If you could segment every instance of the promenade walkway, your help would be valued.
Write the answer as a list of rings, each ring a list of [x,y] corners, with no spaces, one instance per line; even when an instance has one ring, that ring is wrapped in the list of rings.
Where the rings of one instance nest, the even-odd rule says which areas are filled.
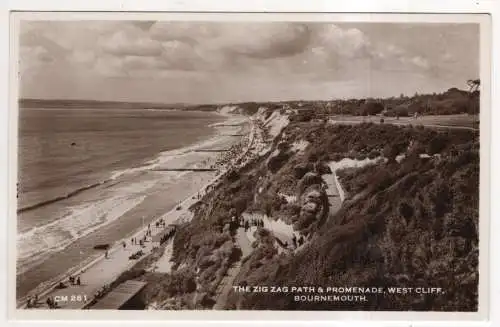
[[[40,295],[37,308],[47,308],[46,300],[49,296],[57,302],[58,308],[67,309],[80,309],[93,299],[94,296],[103,286],[111,284],[121,273],[132,268],[137,261],[135,260],[129,260],[129,256],[137,251],[142,250],[144,255],[148,255],[153,250],[152,238],[164,230],[164,228],[158,227],[154,224],[162,219],[168,225],[190,217],[189,207],[198,201],[197,194],[186,198],[180,205],[180,210],[173,209],[150,223],[151,229],[151,235],[144,244],[144,246],[136,245],[132,245],[130,239],[126,240],[126,246],[125,248],[120,244],[109,250],[108,258],[104,258],[104,254],[83,268],[83,272],[79,274],[81,281],[81,286],[69,286],[63,289],[51,289]],[[148,227],[146,226],[131,237],[139,239],[143,238]],[[213,181],[212,181],[199,191],[200,194],[204,193],[207,188]],[[65,279],[65,285],[70,284]]]
[[[147,226],[142,229],[126,240],[126,247],[124,248],[122,244],[118,244],[108,251],[108,258],[104,258],[104,254],[90,263],[83,267],[80,273],[73,276],[80,276],[81,285],[70,285],[67,279],[63,281],[68,287],[60,289],[52,287],[39,294],[38,302],[33,309],[48,309],[46,301],[48,296],[57,303],[57,308],[62,309],[83,309],[88,303],[92,301],[96,293],[106,285],[110,285],[124,272],[130,269],[136,264],[137,260],[130,260],[128,256],[142,249],[144,256],[150,254],[153,249],[152,238],[164,229],[160,227],[156,228],[154,224],[162,219],[167,225],[191,218],[189,208],[198,201],[198,193],[201,197],[209,188],[209,186],[216,182],[225,172],[224,170],[208,183],[198,192],[188,197],[179,205],[180,209],[174,208],[167,213],[159,217],[150,223],[151,235],[143,246],[131,244],[131,238],[141,239],[145,234]],[[21,301],[17,306],[21,308],[26,308],[26,301]],[[242,251],[248,252],[249,247],[246,247],[242,241]],[[251,141],[254,135],[249,135]],[[247,148],[244,153],[248,152]],[[254,130],[252,127],[252,134]]]

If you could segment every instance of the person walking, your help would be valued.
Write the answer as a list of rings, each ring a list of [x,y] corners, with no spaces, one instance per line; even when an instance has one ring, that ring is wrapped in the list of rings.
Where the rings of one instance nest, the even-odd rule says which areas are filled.
[[[81,280],[79,275],[76,280],[76,283],[79,287],[81,284]]]
[[[105,253],[105,257],[107,260],[108,256],[108,250],[106,250]]]

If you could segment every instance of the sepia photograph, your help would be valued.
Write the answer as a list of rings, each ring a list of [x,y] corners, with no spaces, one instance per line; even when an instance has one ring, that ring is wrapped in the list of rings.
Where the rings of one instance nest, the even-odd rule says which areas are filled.
[[[479,312],[480,303],[479,236],[488,237],[482,226],[490,217],[480,212],[480,160],[487,149],[480,141],[483,107],[482,50],[483,20],[381,20],[339,21],[291,19],[262,20],[88,19],[38,19],[19,19],[15,39],[17,50],[17,192],[15,250],[15,300],[17,310],[61,311],[68,310],[362,311],[395,312]]]

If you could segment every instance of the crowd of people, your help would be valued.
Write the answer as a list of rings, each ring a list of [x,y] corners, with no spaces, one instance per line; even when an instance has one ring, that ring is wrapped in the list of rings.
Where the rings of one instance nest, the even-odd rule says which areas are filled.
[[[162,228],[166,227],[166,223],[164,219],[162,217],[161,219],[155,222],[155,227],[158,228]]]
[[[219,174],[220,170],[225,168],[241,155],[247,145],[249,139],[245,137],[242,141],[231,146],[228,151],[221,152],[221,154],[216,158],[216,162],[210,167],[213,169],[217,169]],[[151,224],[148,224],[148,227],[143,237],[132,237],[130,241],[130,245],[140,245],[142,248],[148,237],[152,237]],[[255,219],[248,221],[241,219],[239,222],[239,227],[244,227],[246,232],[251,226],[258,226],[263,227],[265,223],[261,220]],[[68,279],[68,284],[73,285],[80,286],[82,282],[80,276],[70,276]],[[36,295],[33,297],[29,297],[27,301],[27,307],[30,308],[36,307],[38,303],[38,296]],[[95,299],[98,299],[104,296],[109,288],[109,286],[105,284],[95,295]],[[169,232],[165,233],[159,243],[163,243],[171,238],[175,232],[175,228],[172,228]],[[46,303],[49,308],[57,308],[57,302],[51,297],[47,297]],[[156,221],[154,226],[157,228],[166,228],[166,223],[162,218],[161,220]],[[67,288],[69,286],[64,282],[62,281],[55,287],[59,289]],[[125,250],[127,247],[127,243],[122,241],[122,246]],[[105,258],[109,259],[109,253],[107,249],[105,252]],[[196,198],[200,199],[203,194],[198,194]]]
[[[54,287],[57,289],[64,289],[70,286],[82,286],[82,279],[80,275],[75,276],[71,275],[73,276],[69,276],[67,281],[61,281]],[[152,237],[151,224],[148,224],[148,227],[143,237],[132,237],[130,241],[132,245],[140,245],[142,248],[148,237]],[[26,304],[26,308],[34,308],[38,307],[41,303],[39,302],[38,295],[28,297]],[[50,309],[58,307],[57,303],[53,298],[53,297],[48,296],[45,302]],[[95,299],[99,299],[106,293],[110,286],[104,285],[95,295]],[[166,228],[166,221],[162,218],[154,223],[155,228]],[[175,232],[175,228],[172,228],[169,232],[164,235],[161,242],[163,242],[171,238],[174,232]],[[122,246],[125,250],[127,247],[127,242],[123,241]],[[109,257],[109,253],[107,249],[104,256],[107,260]],[[144,254],[140,249],[140,255],[137,256],[141,256]]]
[[[245,233],[250,227],[264,227],[264,221],[261,219],[254,219],[246,220],[242,218],[240,220],[240,227],[242,227],[245,229]]]
[[[132,237],[131,240],[131,245],[138,245],[142,247],[146,246],[145,245],[146,240],[147,242],[148,237],[152,237],[152,235],[151,224],[148,224],[148,227],[145,233],[142,238]],[[123,246],[125,249],[126,247],[126,245],[124,241]],[[156,224],[157,228],[159,226],[158,221]]]
[[[27,302],[27,308],[36,308],[38,305],[39,304],[38,299],[38,295],[36,294],[32,297],[28,297]]]
[[[238,163],[238,157],[241,161],[242,158],[239,158],[247,146],[249,141],[249,137],[245,137],[239,142],[231,146],[227,151],[221,152],[219,156],[216,158],[216,162],[209,167],[212,169],[222,170],[228,165],[232,163]]]
[[[71,286],[81,286],[81,277],[79,276],[74,276],[72,275],[68,277],[68,284]],[[63,289],[68,287],[68,285],[63,281],[62,281],[55,287],[58,289]]]
[[[53,297],[48,297],[46,301],[47,306],[51,309],[58,308],[57,302],[56,301],[51,298]]]
[[[70,286],[81,286],[82,284],[81,280],[81,276],[74,276],[72,275],[68,277],[68,283],[63,282],[65,281],[61,281],[54,287],[57,289],[64,289],[69,287]],[[39,298],[37,294],[33,295],[35,296],[29,296],[26,303],[26,307],[29,308],[36,308],[40,305]],[[57,308],[57,303],[53,298],[49,296],[45,301],[47,305],[50,309]]]
[[[69,281],[71,285],[75,285],[80,286],[81,284],[81,278],[80,276],[74,277],[75,276],[70,276],[69,279]]]
[[[100,298],[104,297],[104,296],[110,289],[110,285],[108,285],[106,284],[97,291],[94,295],[94,300],[100,299]]]
[[[301,235],[298,239],[294,233],[292,237],[292,241],[294,248],[295,248],[299,247],[304,244],[305,240],[303,236]]]
[[[135,260],[143,256],[144,254],[145,253],[141,250],[138,250],[138,251],[129,256],[129,260]]]
[[[292,241],[291,245],[294,247],[292,249],[294,250],[303,245],[305,241],[304,237],[301,235],[298,239],[294,233],[292,236]],[[278,238],[276,238],[277,242],[283,247],[286,249],[289,249],[289,245],[287,241],[284,241],[284,242]]]
[[[160,244],[161,244],[167,241],[172,237],[175,232],[175,227],[171,227],[170,230],[163,235],[160,240]]]
[[[233,230],[240,228],[244,228],[246,233],[251,227],[259,227],[263,228],[265,225],[263,219],[253,218],[251,219],[237,218],[234,215],[231,220],[230,227]],[[293,250],[301,246],[305,243],[305,239],[303,235],[297,237],[294,232],[292,235],[291,245],[293,245]],[[283,242],[277,238],[279,244],[285,248],[288,248],[289,246],[288,242]]]
[[[32,297],[28,297],[26,307],[29,308],[38,308],[41,303],[39,301],[38,295],[36,295]],[[53,309],[58,308],[57,302],[52,297],[48,296],[46,300],[47,307],[50,309]]]

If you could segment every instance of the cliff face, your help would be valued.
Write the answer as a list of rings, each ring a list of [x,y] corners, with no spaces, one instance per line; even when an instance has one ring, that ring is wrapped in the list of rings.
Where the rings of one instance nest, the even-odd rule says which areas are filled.
[[[477,155],[471,148],[471,153],[443,159],[440,163],[405,163],[400,167],[391,167],[392,174],[388,174],[378,182],[379,187],[374,189],[353,203],[347,205],[336,215],[330,218],[304,250],[293,257],[285,258],[276,257],[268,263],[265,271],[254,270],[240,277],[242,281],[249,277],[261,284],[272,285],[358,286],[375,287],[421,287],[425,285],[442,288],[447,293],[439,296],[375,296],[362,303],[297,303],[289,296],[270,294],[237,295],[234,300],[243,308],[304,309],[309,310],[334,309],[409,310],[454,310],[472,311],[477,309],[478,257],[478,183]],[[372,167],[371,175],[381,172],[386,167]],[[278,274],[269,273],[270,267],[276,267]]]
[[[261,109],[254,115],[263,131],[252,160],[242,167],[231,171],[196,206],[193,221],[181,226],[175,238],[173,259],[180,268],[196,272],[197,294],[194,298],[205,299],[193,307],[210,308],[212,304],[234,309],[319,310],[427,310],[472,311],[477,308],[478,258],[479,146],[476,132],[457,130],[438,131],[420,127],[368,124],[350,125],[334,125],[315,120],[305,121]],[[217,302],[219,283],[230,273],[237,272],[232,285],[267,286],[299,286],[438,287],[446,291],[438,296],[400,296],[376,294],[358,302],[296,302],[290,293],[230,293],[223,304]],[[386,159],[371,162],[367,166],[336,171],[346,194],[339,210],[331,210],[323,176],[333,173],[328,165],[347,157],[355,161],[373,157],[375,152]],[[247,257],[241,257],[241,237],[247,237],[252,249]],[[250,223],[247,228],[241,222],[246,219]],[[251,225],[257,221],[263,225]]]
[[[296,202],[274,200],[267,214],[290,222],[309,239],[303,247],[291,253],[284,252],[265,255],[256,250],[242,269],[235,283],[246,285],[288,286],[299,285],[332,286],[399,287],[416,288],[425,286],[443,289],[443,294],[404,296],[381,294],[370,296],[364,302],[296,302],[291,294],[235,293],[230,299],[229,307],[242,309],[311,310],[414,310],[471,311],[477,310],[478,260],[479,153],[477,133],[466,131],[437,131],[424,128],[404,127],[363,124],[356,126],[331,126],[312,123],[288,126],[280,137],[288,143],[306,138],[310,144],[302,154],[293,155],[272,174],[268,173],[263,188],[269,190],[252,205],[257,210],[266,206],[266,200],[287,192],[297,192]],[[350,174],[340,173],[341,184],[346,185],[349,196],[338,213],[329,216],[322,189],[320,176],[314,170],[324,162],[342,156],[367,157],[372,150],[395,147],[402,156],[400,160],[382,160],[365,167],[351,170]],[[422,144],[418,148],[410,144]]]

